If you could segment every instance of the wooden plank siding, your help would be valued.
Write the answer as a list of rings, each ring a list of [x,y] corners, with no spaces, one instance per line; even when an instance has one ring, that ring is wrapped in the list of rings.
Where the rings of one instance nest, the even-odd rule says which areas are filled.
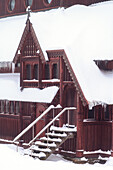
[[[84,129],[83,127],[84,131],[84,150],[87,151],[93,151],[101,149],[102,151],[106,151],[111,150],[112,134],[111,136],[112,132],[112,124],[109,120],[108,122],[106,121],[87,121],[89,122],[85,122],[83,123]]]

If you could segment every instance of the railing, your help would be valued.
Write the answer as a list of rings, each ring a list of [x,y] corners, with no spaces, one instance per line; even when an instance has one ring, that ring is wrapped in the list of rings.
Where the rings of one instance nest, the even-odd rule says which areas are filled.
[[[57,109],[62,107],[59,105],[56,106],[56,107],[52,105],[48,107],[40,116],[27,127],[18,135],[14,138],[13,143],[14,143],[18,140],[27,132],[28,132],[29,129],[33,128],[36,123],[44,116],[52,109]]]
[[[76,108],[74,107],[68,107],[66,108],[65,108],[55,117],[40,131],[28,144],[29,145],[31,145],[43,132],[48,129],[48,127],[54,123],[55,121],[56,119],[57,121],[58,117],[60,117],[64,112],[68,110],[69,111],[70,110],[76,110]],[[69,113],[70,112],[68,112],[68,113]],[[69,121],[68,120],[68,122],[69,122]]]

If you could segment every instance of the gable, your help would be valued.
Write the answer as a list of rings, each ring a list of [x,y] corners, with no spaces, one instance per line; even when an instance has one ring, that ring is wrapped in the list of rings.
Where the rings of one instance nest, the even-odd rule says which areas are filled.
[[[40,57],[42,61],[42,63],[45,62],[45,59],[39,43],[34,31],[34,30],[31,23],[30,22],[29,18],[26,23],[26,27],[25,28],[21,39],[19,45],[17,49],[16,54],[13,60],[13,61],[16,65],[19,60],[20,62],[20,57],[23,56],[38,56],[36,55],[40,56]]]

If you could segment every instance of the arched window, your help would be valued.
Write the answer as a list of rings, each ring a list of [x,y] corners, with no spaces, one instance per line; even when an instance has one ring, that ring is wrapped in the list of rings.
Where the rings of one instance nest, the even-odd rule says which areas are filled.
[[[10,0],[9,3],[9,10],[12,11],[14,10],[15,6],[15,0]]]
[[[31,66],[32,65],[28,64],[26,66],[26,76],[27,80],[31,80]]]
[[[55,64],[53,64],[52,73],[52,78],[56,78],[57,80],[58,76],[58,66],[55,62]]]
[[[38,64],[35,64],[34,67],[34,79],[38,80],[39,78],[39,69],[38,71],[39,67],[38,69]]]
[[[33,2],[33,0],[26,0],[26,6],[31,6]]]
[[[49,64],[45,64],[45,78],[46,80],[50,79],[50,75]]]

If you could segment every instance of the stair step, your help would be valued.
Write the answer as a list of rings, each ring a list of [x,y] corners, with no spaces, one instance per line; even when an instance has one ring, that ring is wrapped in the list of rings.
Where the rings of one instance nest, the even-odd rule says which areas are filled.
[[[59,132],[67,132],[65,133],[72,132],[77,132],[77,128],[75,127],[71,128],[73,127],[68,127],[65,125],[62,127],[51,126],[50,131]]]
[[[33,153],[29,154],[30,156],[39,158],[40,159],[46,158],[46,154],[43,152],[39,152],[41,153]]]
[[[59,138],[52,138],[54,139],[51,138],[44,137],[40,138],[41,141],[48,142],[52,142],[59,143],[63,141]]]
[[[39,148],[38,146],[34,145],[30,147],[30,150],[38,152],[50,153],[51,151],[51,149],[49,148]]]
[[[57,146],[54,142],[52,143],[45,143],[40,141],[36,141],[35,143],[36,144],[34,145],[47,147],[54,148]]]
[[[63,138],[68,136],[66,135],[68,134],[64,133],[63,134],[59,133],[50,132],[45,134],[50,137],[50,136],[53,137],[57,137],[60,138],[58,137]]]

